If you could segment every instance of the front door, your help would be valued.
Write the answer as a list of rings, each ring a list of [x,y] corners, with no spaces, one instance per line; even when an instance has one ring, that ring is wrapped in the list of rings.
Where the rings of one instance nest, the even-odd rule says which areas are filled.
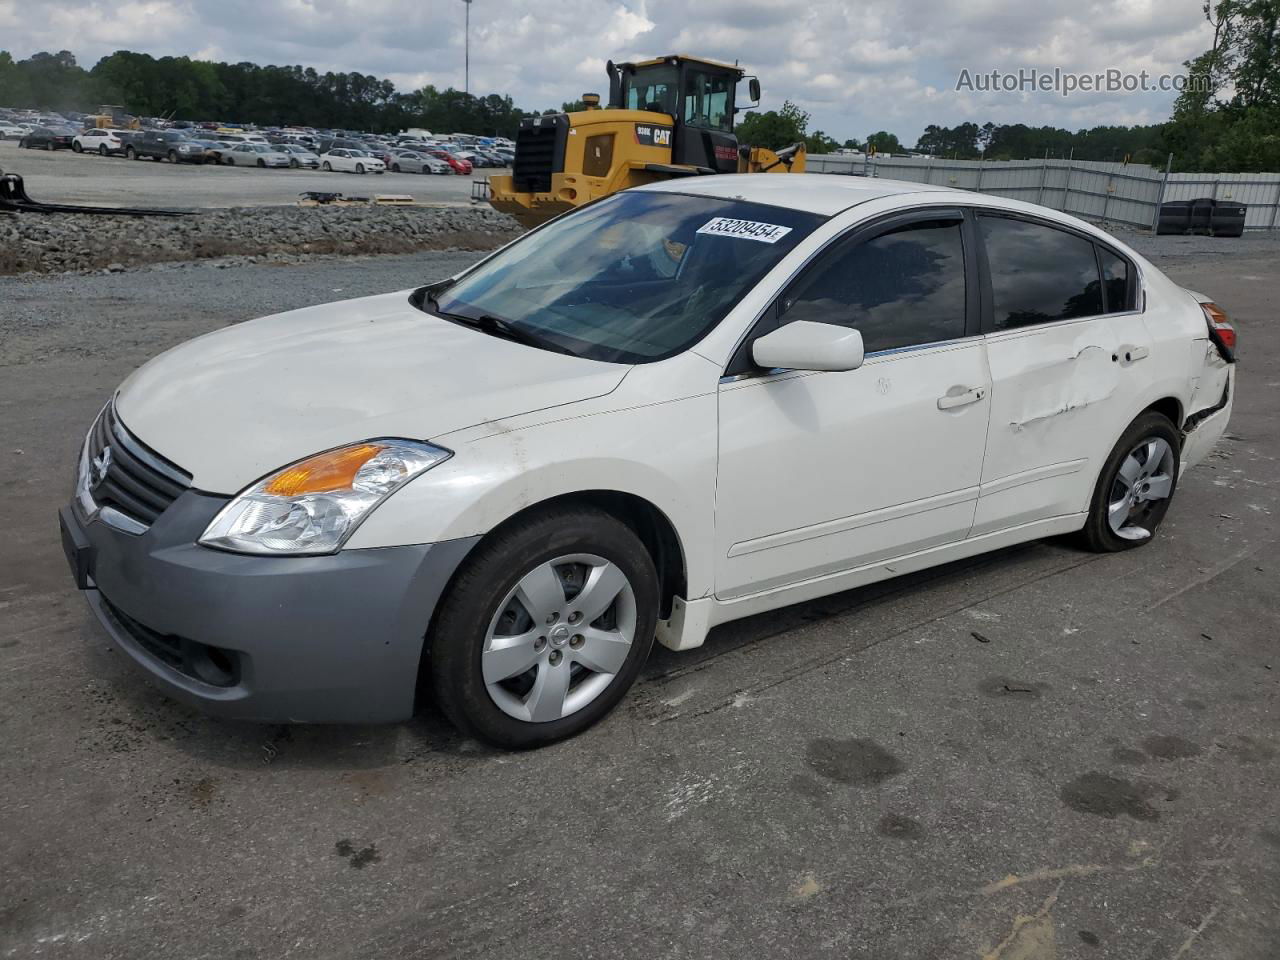
[[[959,210],[921,212],[864,229],[827,249],[782,295],[773,314],[753,332],[757,336],[796,319],[840,323],[860,329],[868,355],[862,367],[849,372],[751,371],[721,382],[716,530],[717,550],[716,596],[731,599],[964,539],[973,525],[990,404],[985,344],[977,334],[977,297],[971,235]]]

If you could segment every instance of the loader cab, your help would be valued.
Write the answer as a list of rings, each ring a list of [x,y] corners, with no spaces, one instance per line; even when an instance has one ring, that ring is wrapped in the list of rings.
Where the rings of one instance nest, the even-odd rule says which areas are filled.
[[[734,132],[736,87],[746,74],[735,65],[681,56],[671,56],[637,63],[609,64],[610,107],[666,114],[672,118],[671,139],[673,164],[691,166],[704,173],[730,173],[738,170],[738,142]],[[752,99],[758,100],[758,82],[751,78]]]

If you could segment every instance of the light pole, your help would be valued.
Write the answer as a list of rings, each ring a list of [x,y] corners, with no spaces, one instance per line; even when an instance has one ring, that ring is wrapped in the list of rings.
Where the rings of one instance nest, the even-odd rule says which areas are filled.
[[[469,18],[470,6],[473,0],[462,0],[466,6],[464,34],[464,94],[469,94]]]

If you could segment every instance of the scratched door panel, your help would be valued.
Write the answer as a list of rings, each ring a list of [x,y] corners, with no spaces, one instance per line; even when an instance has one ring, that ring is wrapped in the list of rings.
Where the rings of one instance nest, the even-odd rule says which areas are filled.
[[[1119,343],[1112,318],[1097,317],[1002,332],[988,336],[988,354],[992,377],[991,413],[981,491],[972,532],[974,536],[1044,518],[1068,515],[1085,511],[1099,467],[1125,424],[1116,423],[1132,385],[1113,356]]]

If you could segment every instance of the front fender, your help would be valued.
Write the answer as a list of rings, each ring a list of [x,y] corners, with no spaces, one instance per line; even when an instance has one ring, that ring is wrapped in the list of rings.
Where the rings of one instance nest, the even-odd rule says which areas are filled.
[[[671,522],[684,552],[690,599],[710,592],[712,580],[716,447],[716,401],[713,393],[672,401],[569,418],[492,433],[458,446],[453,457],[406,486],[372,513],[347,544],[347,549],[438,542],[485,534],[523,510],[553,498],[585,491],[616,491],[640,497],[658,508]]]

